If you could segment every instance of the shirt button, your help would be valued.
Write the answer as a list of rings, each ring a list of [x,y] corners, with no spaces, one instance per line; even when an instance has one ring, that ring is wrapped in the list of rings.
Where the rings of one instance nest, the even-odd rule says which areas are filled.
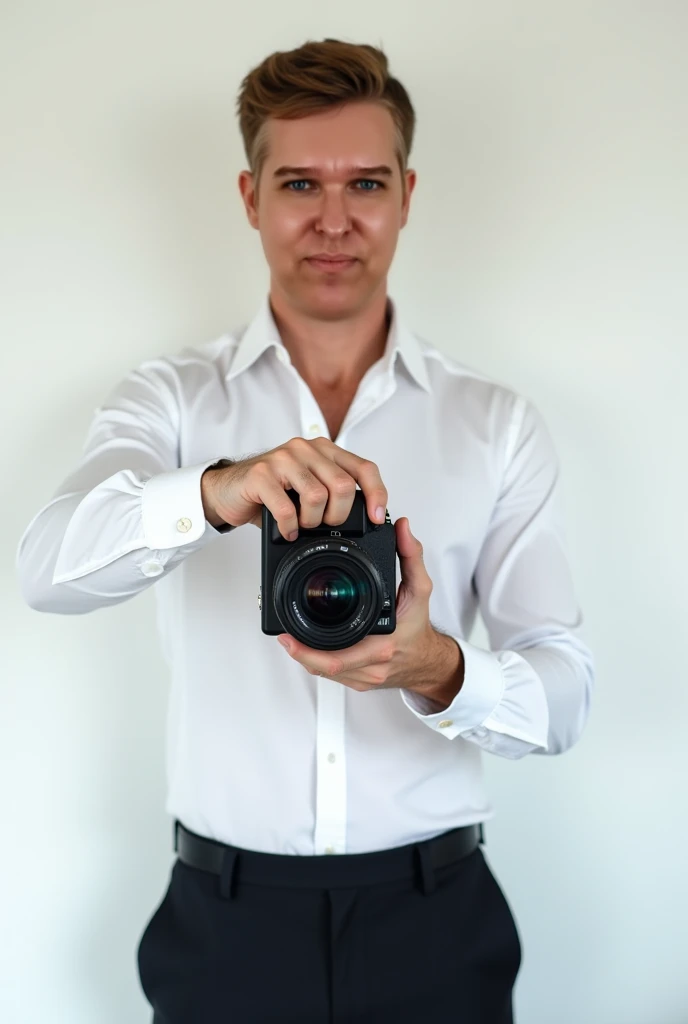
[[[322,433],[321,426],[317,423],[312,423],[309,428],[309,433],[317,435]]]
[[[438,723],[438,728],[446,728],[452,725],[453,724],[453,720],[447,719],[448,720],[443,720]]]
[[[146,561],[141,566],[141,572],[147,577],[154,577],[160,575],[164,570],[163,565],[156,561]]]
[[[330,763],[334,763],[336,759],[336,757],[334,753],[330,753],[329,755],[328,753],[328,762]]]
[[[334,854],[335,850],[334,846],[330,845],[328,845],[325,849],[325,853],[328,854]]]
[[[190,519],[186,518],[180,518],[177,522],[176,527],[178,531],[184,533],[188,532],[191,528],[192,524]]]

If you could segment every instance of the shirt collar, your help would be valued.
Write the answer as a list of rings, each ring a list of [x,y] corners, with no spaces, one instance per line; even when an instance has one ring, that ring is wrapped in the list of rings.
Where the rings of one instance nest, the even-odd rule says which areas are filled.
[[[255,316],[245,330],[239,342],[229,370],[226,376],[227,382],[246,370],[270,347],[282,352],[280,358],[288,360],[288,353],[281,339],[271,308],[268,293],[263,299]],[[396,355],[400,355],[408,371],[419,386],[430,392],[430,384],[422,348],[418,340],[400,316],[396,302],[388,296],[388,303],[391,314],[390,326],[382,361],[382,372],[391,375],[393,371]]]

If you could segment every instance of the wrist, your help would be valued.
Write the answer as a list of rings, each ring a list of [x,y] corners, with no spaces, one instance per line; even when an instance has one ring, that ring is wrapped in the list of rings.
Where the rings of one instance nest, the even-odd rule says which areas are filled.
[[[437,669],[433,682],[418,690],[426,699],[435,704],[437,712],[445,710],[453,701],[463,686],[465,667],[463,653],[459,644],[453,637],[433,629],[434,663]]]
[[[204,513],[206,519],[213,527],[218,528],[227,525],[218,513],[216,509],[216,491],[215,486],[219,475],[222,471],[221,466],[215,465],[205,470],[201,478],[201,496]],[[232,464],[227,460],[222,460],[227,464]]]

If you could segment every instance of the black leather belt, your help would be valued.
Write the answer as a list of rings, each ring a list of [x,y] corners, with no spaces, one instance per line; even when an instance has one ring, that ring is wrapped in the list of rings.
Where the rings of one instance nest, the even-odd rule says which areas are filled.
[[[278,886],[321,887],[354,886],[379,883],[413,877],[419,869],[425,874],[431,869],[438,869],[460,860],[474,851],[484,840],[482,823],[461,827],[424,841],[379,851],[352,854],[290,855],[267,853],[243,849],[198,835],[190,831],[180,821],[175,821],[175,848],[181,861],[188,866],[219,875],[231,868],[239,883]]]

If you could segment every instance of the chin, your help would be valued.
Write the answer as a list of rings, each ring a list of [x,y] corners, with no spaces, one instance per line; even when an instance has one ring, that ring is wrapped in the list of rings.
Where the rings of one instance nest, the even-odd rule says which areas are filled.
[[[308,315],[313,315],[322,318],[340,318],[344,315],[354,315],[364,308],[383,285],[383,280],[374,282],[367,278],[363,280],[359,279],[353,282],[338,281],[335,277],[318,281],[306,281],[301,277],[289,276],[285,279],[275,278],[274,282],[292,307]]]

